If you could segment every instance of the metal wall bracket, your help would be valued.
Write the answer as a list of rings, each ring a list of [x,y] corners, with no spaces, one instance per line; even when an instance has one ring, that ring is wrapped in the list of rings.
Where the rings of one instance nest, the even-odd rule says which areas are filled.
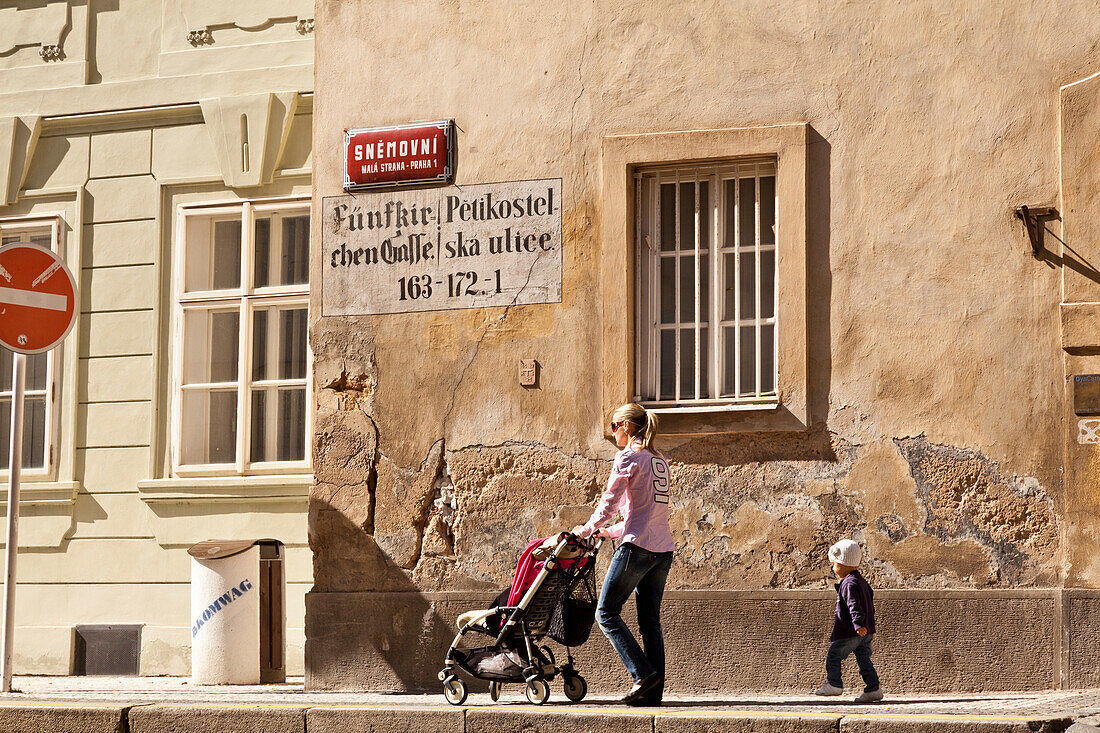
[[[1035,257],[1039,258],[1044,248],[1043,239],[1044,225],[1045,221],[1060,218],[1057,209],[1053,207],[1029,207],[1025,205],[1016,209],[1015,213],[1016,217],[1022,220],[1027,231]]]

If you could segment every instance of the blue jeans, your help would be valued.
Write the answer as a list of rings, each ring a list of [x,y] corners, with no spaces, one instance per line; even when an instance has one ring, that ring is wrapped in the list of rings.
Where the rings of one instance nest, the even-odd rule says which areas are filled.
[[[835,687],[843,687],[841,671],[841,662],[850,654],[854,653],[860,673],[866,686],[864,691],[869,692],[878,690],[880,686],[879,678],[871,660],[873,634],[869,633],[864,637],[857,636],[832,642],[826,656],[826,673],[828,683]]]
[[[623,543],[614,554],[603,584],[597,608],[596,617],[601,629],[616,650],[634,681],[638,682],[655,673],[665,676],[665,661],[663,634],[660,622],[660,607],[668,573],[672,562],[673,552],[654,553],[629,543]],[[644,646],[644,652],[621,618],[622,607],[632,593],[636,594],[638,624]]]

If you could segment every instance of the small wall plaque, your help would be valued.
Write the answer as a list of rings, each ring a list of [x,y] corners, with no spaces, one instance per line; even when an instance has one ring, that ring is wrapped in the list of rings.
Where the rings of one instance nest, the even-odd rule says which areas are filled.
[[[1100,374],[1080,374],[1074,376],[1073,401],[1074,413],[1079,416],[1100,415]]]
[[[520,363],[519,380],[522,387],[536,387],[538,379],[538,362],[534,359],[521,359]]]

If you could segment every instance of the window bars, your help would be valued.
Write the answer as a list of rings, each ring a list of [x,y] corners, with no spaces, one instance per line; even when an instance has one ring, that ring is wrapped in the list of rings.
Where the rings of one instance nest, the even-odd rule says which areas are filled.
[[[716,404],[774,404],[776,398],[777,338],[776,160],[762,159],[715,165],[641,168],[636,174],[635,203],[636,232],[635,253],[636,337],[635,399],[651,406],[664,407]]]

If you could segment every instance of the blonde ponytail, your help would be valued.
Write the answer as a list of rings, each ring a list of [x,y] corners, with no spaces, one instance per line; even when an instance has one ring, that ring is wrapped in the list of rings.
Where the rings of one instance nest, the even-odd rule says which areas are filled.
[[[658,416],[646,410],[646,424],[642,439],[644,448],[650,452],[655,454],[660,455],[653,445],[658,432]]]
[[[639,440],[644,448],[652,453],[660,455],[653,445],[658,432],[658,416],[636,403],[629,403],[621,406],[613,412],[613,421],[618,422],[624,421],[630,424],[632,429],[629,433],[632,440]]]

